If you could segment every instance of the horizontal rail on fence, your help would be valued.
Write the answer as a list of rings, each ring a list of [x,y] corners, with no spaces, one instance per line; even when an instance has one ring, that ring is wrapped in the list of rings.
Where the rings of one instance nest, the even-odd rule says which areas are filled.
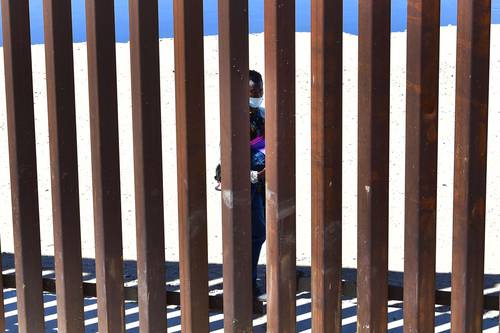
[[[357,281],[342,280],[342,297],[355,298],[357,295]],[[435,290],[435,305],[447,306],[451,305],[451,291]],[[494,310],[499,310],[498,294],[488,294],[484,296],[484,303],[483,310],[487,311]],[[403,286],[388,285],[388,301],[403,301]],[[307,292],[311,292],[311,278],[308,276],[298,278],[297,285],[297,293]]]
[[[217,295],[208,295],[209,303],[209,309],[215,311],[223,311],[223,297],[222,293]],[[168,306],[181,306],[181,296],[180,292],[166,290],[165,293]],[[138,301],[138,290],[137,286],[124,286],[124,301]],[[97,288],[96,283],[88,282],[83,282],[83,293],[85,297],[97,297]],[[4,289],[16,288],[15,274],[2,274],[3,284]],[[56,294],[56,280],[52,278],[43,278],[43,291]],[[262,301],[254,300],[253,310],[254,314],[265,314],[265,309]]]
[[[356,281],[342,280],[342,296],[348,298],[356,298],[357,285]],[[483,311],[498,311],[499,307],[498,296],[495,294],[485,294],[484,299]],[[451,305],[451,291],[435,290],[435,305],[447,306]],[[388,285],[388,301],[403,301],[403,286]],[[311,276],[302,276],[297,278],[297,293],[311,292]],[[209,309],[213,311],[223,311],[223,294],[217,295],[209,295]],[[168,306],[180,306],[181,300],[180,292],[166,290],[165,293]],[[124,301],[138,301],[138,290],[136,286],[126,286],[124,289]],[[97,297],[97,291],[96,284],[91,282],[83,282],[83,292],[85,297]],[[1,274],[4,289],[13,289],[16,287],[15,274]],[[43,278],[43,291],[50,293],[55,293],[56,289],[56,280],[52,278]],[[259,299],[254,301],[254,314],[265,314],[265,309],[264,300]]]

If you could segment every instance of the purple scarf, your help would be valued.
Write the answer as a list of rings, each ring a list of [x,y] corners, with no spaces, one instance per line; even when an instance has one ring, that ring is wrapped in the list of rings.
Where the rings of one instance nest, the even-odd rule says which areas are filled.
[[[265,139],[263,136],[259,136],[254,139],[250,141],[250,146],[252,150],[261,152],[262,153],[265,155]]]

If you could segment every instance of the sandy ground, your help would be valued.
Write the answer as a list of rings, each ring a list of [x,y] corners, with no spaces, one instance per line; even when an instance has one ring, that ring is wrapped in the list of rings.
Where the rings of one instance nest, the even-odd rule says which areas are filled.
[[[437,270],[445,276],[451,269],[451,256],[454,114],[456,27],[444,27],[441,32],[441,49],[439,137]],[[402,272],[403,268],[404,198],[405,92],[406,33],[392,33],[391,90],[390,195],[390,270]],[[344,34],[344,82],[343,219],[343,266],[356,268],[357,110],[357,36]],[[297,264],[310,265],[310,33],[296,33],[297,55],[297,113]],[[166,259],[172,262],[178,262],[177,217],[174,75],[173,40],[165,39],[160,41],[162,92],[163,165],[164,169]],[[489,274],[499,273],[500,253],[497,249],[500,232],[500,207],[494,203],[500,202],[500,94],[496,93],[500,86],[500,26],[492,26],[492,43],[489,144],[486,252],[485,271]],[[207,146],[209,261],[216,264],[222,262],[222,246],[220,216],[220,193],[214,190],[213,172],[218,160],[219,130],[218,47],[216,36],[205,37],[205,66]],[[117,44],[118,82],[124,252],[124,258],[132,260],[136,258],[132,139],[129,43]],[[94,250],[88,103],[86,44],[74,44],[77,111],[77,122],[82,240],[82,251],[85,258],[94,258]],[[35,45],[32,49],[39,186],[42,251],[44,255],[53,255],[54,249],[51,222],[51,198],[44,51],[43,45]],[[13,252],[5,102],[4,82],[0,80],[0,214],[2,252]],[[264,73],[264,55],[263,34],[250,35],[250,67]],[[0,64],[0,76],[3,76],[3,64]],[[261,257],[261,263],[265,263],[265,251]]]

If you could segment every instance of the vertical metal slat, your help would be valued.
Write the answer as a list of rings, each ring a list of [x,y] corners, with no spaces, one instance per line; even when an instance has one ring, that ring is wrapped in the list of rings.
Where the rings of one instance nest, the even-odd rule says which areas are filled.
[[[16,272],[18,322],[20,332],[44,332],[44,318],[42,288],[40,234],[35,137],[32,72],[29,14],[29,0],[2,0],[2,24],[3,30],[6,101],[9,149],[14,233],[14,249]]]
[[[342,1],[314,0],[312,4],[311,35],[312,43],[311,55],[312,65],[312,136],[312,243],[312,327],[315,332],[333,332],[340,333],[342,316],[341,303],[342,237],[342,75],[343,71],[342,50],[343,27],[342,22]]]
[[[45,47],[50,143],[53,214],[54,227],[55,259],[57,286],[58,329],[62,332],[84,332],[81,248],[78,175],[74,80],[71,12],[71,1],[44,0],[44,9]]]
[[[408,2],[407,76],[406,113],[406,146],[405,235],[404,302],[404,332],[430,332],[434,330],[436,239],[436,212],[437,164],[439,59],[440,1],[413,0]]]
[[[4,292],[3,273],[3,265],[2,261],[3,257],[1,250],[1,245],[0,247],[0,332],[5,332],[5,318],[4,297]]]
[[[249,85],[248,62],[249,55],[248,42],[248,1],[219,0],[219,56],[221,127],[222,204],[224,301],[224,326],[226,332],[251,332],[252,328],[251,238],[250,181],[249,177],[250,163],[250,151],[249,147],[250,133],[248,110]]]
[[[94,224],[96,256],[96,266],[99,332],[123,332],[125,328],[124,317],[124,302],[122,240],[119,155],[116,67],[115,34],[114,23],[114,0],[86,0],[88,64],[91,134],[91,145],[94,203]]]
[[[296,314],[296,255],[295,156],[295,2],[291,0],[270,0],[265,2],[265,52],[266,80],[265,84],[266,102],[266,179],[267,270],[268,320],[268,330],[272,332],[295,332]]]
[[[453,219],[452,300],[452,312],[451,325],[453,333],[478,332],[482,331],[485,228],[486,181],[488,102],[489,84],[491,0],[460,0],[458,4],[456,97],[455,132],[454,212]]]
[[[358,333],[387,331],[388,267],[388,201],[389,143],[390,39],[390,0],[361,0],[359,4],[358,86],[358,251],[358,272],[357,283],[358,311]]]
[[[206,179],[205,117],[204,82],[203,12],[203,0],[175,0],[174,6],[176,99],[177,148],[179,231],[182,328],[184,332],[204,333],[209,331],[208,316],[208,265]]]
[[[165,332],[167,327],[166,322],[166,300],[164,296],[165,284],[164,222],[162,159],[160,86],[158,17],[158,1],[130,0],[129,5],[130,10],[132,99],[135,184],[137,244],[137,261],[139,302],[139,319],[141,332]]]

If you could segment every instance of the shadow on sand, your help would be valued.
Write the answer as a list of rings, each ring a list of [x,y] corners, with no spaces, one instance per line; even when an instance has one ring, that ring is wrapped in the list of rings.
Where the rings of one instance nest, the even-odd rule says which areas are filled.
[[[311,301],[309,293],[305,292],[297,295],[297,332],[309,332],[311,328]],[[17,315],[16,292],[12,289],[5,289],[4,294],[5,302],[6,332],[18,332]],[[356,333],[356,299],[345,299],[342,304],[342,333]],[[44,293],[45,321],[46,332],[57,332],[57,318],[56,295]],[[395,333],[403,332],[403,307],[401,302],[391,301],[389,305],[388,317],[389,327],[388,332]],[[84,302],[85,332],[97,332],[97,302],[95,298],[86,298]],[[126,332],[139,332],[139,310],[136,302],[127,301],[125,305]],[[436,306],[436,332],[442,332],[449,333],[451,316],[449,306]],[[211,293],[222,292],[222,264],[209,264],[209,281]],[[179,267],[178,262],[166,262],[166,273],[167,289],[173,291],[179,291]],[[181,333],[180,308],[175,306],[168,306],[166,316],[169,332]],[[498,330],[498,311],[493,311],[486,312],[483,321],[483,330],[491,331]],[[136,261],[126,260],[124,264],[124,274],[126,283],[133,286],[136,282]],[[210,312],[210,332],[223,332],[223,314],[216,312]],[[92,281],[95,277],[95,259],[83,259],[82,264],[85,281]],[[54,278],[54,258],[50,256],[42,256],[43,274],[45,278]],[[437,273],[436,289],[442,289],[451,287],[451,273]],[[13,253],[2,253],[3,271],[14,269]],[[500,275],[485,275],[485,289],[491,289],[500,283]],[[390,285],[403,286],[403,272],[391,272],[389,274]],[[265,315],[254,319],[254,332],[266,332],[266,320]],[[342,275],[345,280],[354,281],[356,277],[356,269],[345,268]],[[259,266],[260,285],[264,286],[265,266]],[[310,267],[298,266],[297,270],[306,276],[310,276]]]

